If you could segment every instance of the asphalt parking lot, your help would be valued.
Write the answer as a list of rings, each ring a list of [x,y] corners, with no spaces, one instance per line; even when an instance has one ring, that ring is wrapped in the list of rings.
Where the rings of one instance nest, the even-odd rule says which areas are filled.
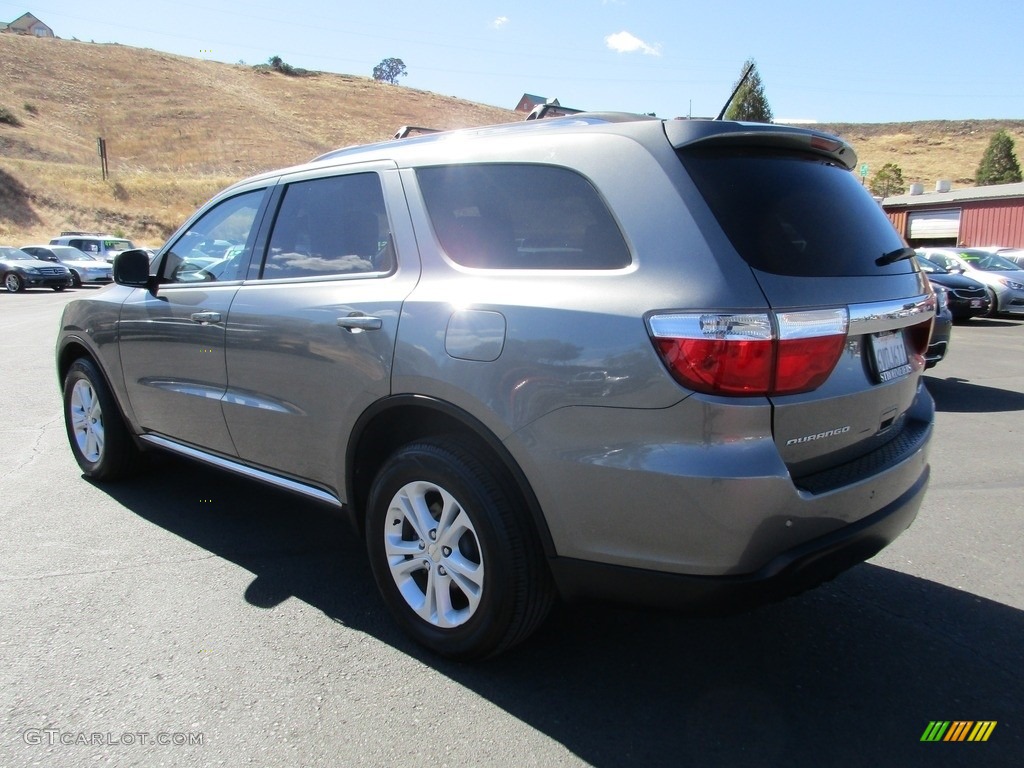
[[[0,426],[4,456],[0,478],[0,712],[0,766],[78,765],[652,766],[1019,765],[1024,752],[1024,399],[1024,320],[999,318],[954,326],[951,352],[925,376],[938,408],[930,488],[916,523],[885,552],[811,593],[739,616],[707,619],[597,605],[561,609],[527,644],[493,661],[466,666],[429,657],[395,629],[378,598],[360,544],[330,509],[174,459],[130,483],[96,487],[81,478],[66,443],[52,352],[61,306],[83,290],[0,295],[3,352],[0,373],[8,414]],[[986,743],[921,742],[931,721],[995,721]]]

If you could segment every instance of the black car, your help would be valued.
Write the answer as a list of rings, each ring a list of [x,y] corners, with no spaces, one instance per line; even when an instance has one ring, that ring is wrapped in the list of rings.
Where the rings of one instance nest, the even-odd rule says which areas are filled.
[[[11,293],[18,293],[28,287],[48,287],[60,292],[72,284],[71,272],[63,265],[43,261],[14,247],[0,246],[0,276],[7,291]]]
[[[935,283],[933,287],[935,291],[937,300],[936,314],[927,350],[925,354],[925,368],[930,369],[939,363],[947,353],[951,339],[953,319],[949,304],[949,300],[952,295],[950,291],[941,285]]]
[[[926,273],[933,286],[940,286],[946,289],[948,296],[948,306],[954,320],[963,320],[990,313],[991,299],[987,290],[980,282],[961,274],[952,273],[944,267],[919,253],[916,258],[921,270]]]

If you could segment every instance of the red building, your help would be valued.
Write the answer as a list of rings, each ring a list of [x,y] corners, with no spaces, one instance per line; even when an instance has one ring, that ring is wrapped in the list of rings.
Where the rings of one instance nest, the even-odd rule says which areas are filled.
[[[1024,183],[985,186],[954,190],[949,189],[948,183],[938,182],[935,192],[924,194],[921,185],[913,185],[910,194],[882,199],[882,207],[897,230],[912,247],[928,247],[952,246],[971,247],[996,246],[1024,248]]]

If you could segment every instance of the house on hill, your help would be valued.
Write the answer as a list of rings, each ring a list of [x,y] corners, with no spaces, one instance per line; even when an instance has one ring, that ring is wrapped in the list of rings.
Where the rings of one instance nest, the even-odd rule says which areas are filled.
[[[537,106],[545,104],[550,104],[554,106],[560,106],[558,99],[548,99],[544,97],[526,93],[524,93],[514,110],[518,112],[529,113]]]
[[[54,37],[53,30],[37,18],[32,13],[26,13],[17,19],[9,23],[4,23],[0,22],[0,33],[7,33],[36,36],[37,37]]]

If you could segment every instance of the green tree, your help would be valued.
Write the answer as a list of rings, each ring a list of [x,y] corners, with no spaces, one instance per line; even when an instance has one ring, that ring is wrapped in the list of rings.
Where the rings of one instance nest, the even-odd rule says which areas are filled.
[[[725,119],[751,122],[768,123],[773,122],[773,114],[766,98],[762,81],[753,59],[749,59],[744,63],[741,75],[734,87],[739,86],[724,115]],[[747,78],[740,83],[748,69],[750,70]]]
[[[868,187],[872,194],[882,198],[905,193],[907,188],[902,176],[901,167],[891,162],[883,165],[873,176]]]
[[[378,81],[396,84],[399,77],[407,75],[407,71],[406,66],[400,58],[386,58],[373,68],[373,78]]]
[[[976,173],[976,186],[1022,182],[1022,174],[1020,166],[1014,154],[1014,143],[1012,137],[1004,130],[1000,130],[992,138],[984,154]]]

